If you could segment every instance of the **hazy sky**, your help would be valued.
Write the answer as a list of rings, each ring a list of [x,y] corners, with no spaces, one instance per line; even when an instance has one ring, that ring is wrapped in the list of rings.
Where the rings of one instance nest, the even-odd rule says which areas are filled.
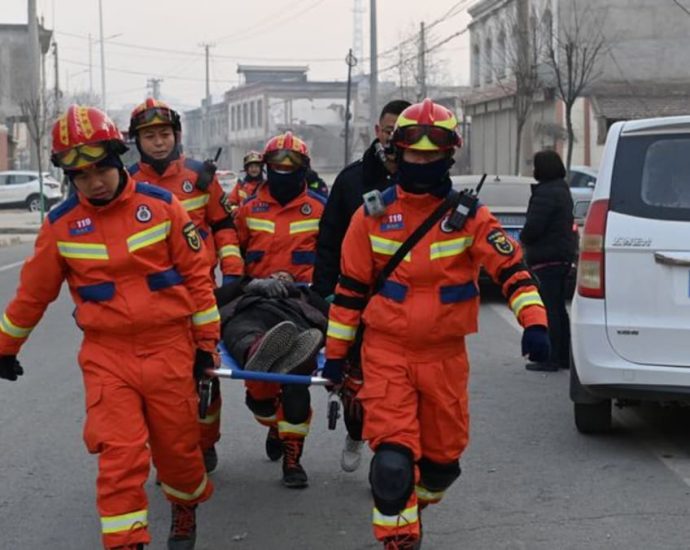
[[[108,105],[112,109],[138,102],[146,96],[146,80],[151,77],[163,78],[161,89],[163,98],[176,102],[179,106],[196,106],[205,93],[205,67],[202,43],[211,43],[211,92],[217,96],[238,83],[237,64],[301,64],[310,66],[308,75],[311,80],[346,78],[345,54],[353,44],[353,22],[354,0],[187,0],[103,0],[104,36],[120,35],[106,42],[106,85]],[[101,92],[98,4],[98,0],[37,0],[39,15],[44,15],[46,27],[55,29],[58,43],[61,87],[74,91],[89,89],[89,32],[93,39],[93,85],[96,92]],[[469,19],[464,10],[473,0],[378,0],[378,48],[380,53],[390,49],[419,28],[420,21],[431,23],[453,9],[452,15],[430,31],[427,43],[433,45],[465,28]],[[468,84],[468,33],[463,33],[436,50],[436,60],[444,61],[449,73],[448,82],[454,84]],[[0,23],[27,23],[27,0],[1,0]],[[364,10],[363,23],[364,57],[369,58],[369,0],[360,0]],[[379,59],[380,70],[395,64],[399,57],[397,51]],[[393,70],[380,75],[395,81],[397,73]],[[48,60],[48,79],[52,79],[52,55]]]

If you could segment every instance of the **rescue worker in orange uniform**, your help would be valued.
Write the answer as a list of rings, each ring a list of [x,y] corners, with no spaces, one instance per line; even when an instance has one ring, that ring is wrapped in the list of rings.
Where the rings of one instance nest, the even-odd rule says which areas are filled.
[[[129,132],[130,138],[134,138],[142,160],[128,169],[135,181],[149,183],[160,187],[170,192],[178,198],[189,215],[204,243],[211,267],[209,272],[211,280],[215,282],[214,270],[219,259],[224,283],[233,282],[241,272],[233,272],[233,258],[239,257],[239,249],[236,242],[230,210],[224,193],[214,173],[215,168],[209,172],[205,163],[186,158],[180,152],[181,125],[179,114],[162,101],[149,98],[132,111]],[[201,426],[201,444],[207,471],[211,473],[216,468],[218,460],[215,444],[220,438],[221,396],[219,379],[214,377],[211,381],[211,399],[206,416],[199,419]]]
[[[194,376],[217,364],[215,351],[219,336],[219,318],[202,243],[187,213],[171,193],[156,187],[135,183],[125,170],[119,157],[126,149],[121,134],[109,118],[98,109],[73,105],[53,126],[53,162],[64,169],[78,192],[49,213],[37,237],[34,253],[24,264],[16,297],[10,302],[0,321],[0,377],[13,380],[24,371],[15,357],[49,304],[57,298],[65,279],[76,306],[75,320],[84,333],[79,359],[85,385],[86,407],[84,439],[88,452],[99,454],[97,501],[105,549],[135,550],[149,543],[146,484],[151,457],[158,471],[163,492],[172,505],[172,524],[168,549],[193,550],[196,533],[195,507],[210,497],[213,489],[204,468],[196,419],[197,403]]]
[[[342,368],[361,320],[365,325],[362,354],[364,383],[358,396],[364,407],[363,436],[374,452],[369,477],[375,505],[373,519],[375,537],[388,549],[413,549],[421,547],[420,508],[440,501],[445,491],[460,474],[459,459],[468,442],[468,362],[464,336],[476,332],[479,302],[477,283],[480,264],[498,284],[524,330],[523,351],[536,359],[549,357],[546,314],[534,280],[524,264],[519,246],[509,237],[486,207],[474,206],[463,225],[448,214],[425,235],[384,282],[379,293],[371,294],[377,276],[398,248],[452,191],[448,174],[455,148],[460,146],[456,117],[447,109],[427,99],[404,110],[398,119],[392,140],[397,149],[397,184],[379,194],[381,209],[360,208],[354,216],[344,239],[339,282],[330,310],[324,376],[337,382],[342,379]]]
[[[250,151],[243,157],[243,166],[245,173],[245,177],[239,180],[228,195],[227,200],[233,209],[241,205],[243,201],[256,193],[258,187],[264,183],[263,170],[263,154],[257,151]]]
[[[254,278],[269,278],[274,272],[284,271],[290,274],[296,284],[309,285],[312,276],[319,222],[326,202],[323,197],[307,188],[305,177],[310,161],[308,148],[301,139],[289,132],[272,138],[267,142],[263,155],[267,170],[267,183],[259,188],[258,193],[244,202],[239,208],[235,217],[235,224],[241,249],[243,253],[246,274]],[[305,438],[308,432],[311,416],[309,387],[302,385],[286,385],[282,387],[273,383],[247,382],[246,404],[259,422],[269,428],[266,441],[266,453],[271,460],[278,460],[282,455],[283,485],[293,488],[307,487],[307,475],[300,463]]]

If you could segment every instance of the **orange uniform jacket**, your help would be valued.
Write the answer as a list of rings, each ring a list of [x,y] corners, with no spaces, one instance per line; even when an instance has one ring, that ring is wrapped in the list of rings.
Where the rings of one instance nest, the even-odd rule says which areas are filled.
[[[429,231],[398,266],[379,293],[370,300],[363,314],[364,324],[381,345],[409,349],[412,355],[426,356],[454,352],[460,349],[462,336],[477,331],[479,296],[477,284],[480,264],[500,286],[521,326],[540,325],[547,326],[546,314],[535,283],[523,262],[519,245],[507,236],[498,222],[486,207],[480,206],[460,231],[451,230],[445,218]],[[376,277],[398,248],[438,205],[441,199],[428,195],[408,194],[399,187],[390,187],[383,194],[387,209],[381,217],[368,216],[362,207],[355,213],[344,241],[341,263],[341,276],[330,312],[326,354],[328,358],[344,358],[354,339],[365,302]]]
[[[239,258],[239,251],[233,230],[230,205],[226,203],[226,197],[218,181],[215,177],[206,191],[202,191],[195,186],[203,165],[202,162],[182,157],[171,162],[161,177],[150,165],[140,162],[129,168],[130,173],[136,181],[156,185],[174,194],[180,201],[194,223],[206,246],[212,267],[214,268],[219,258],[221,263],[221,270],[224,275],[240,275],[242,272],[232,271],[232,267],[237,265],[233,258]]]
[[[239,180],[228,195],[228,200],[229,204],[235,207],[239,206],[248,198],[252,196],[256,193],[259,186],[265,182],[261,181],[249,181]]]
[[[325,199],[319,195],[307,190],[283,207],[270,194],[267,186],[262,186],[256,196],[249,198],[238,210],[235,221],[240,246],[243,252],[247,275],[258,278],[267,277],[277,271],[286,271],[292,274],[298,282],[311,283],[319,223],[325,204]]]
[[[122,193],[107,206],[96,208],[78,193],[51,211],[40,230],[33,255],[23,266],[17,296],[8,306],[0,322],[0,355],[15,354],[41,318],[48,304],[57,298],[63,281],[67,280],[76,307],[75,318],[87,338],[91,332],[126,338],[139,332],[190,321],[197,347],[213,352],[219,337],[219,317],[202,245],[190,219],[181,205],[169,192],[154,186],[139,184],[129,179]]]

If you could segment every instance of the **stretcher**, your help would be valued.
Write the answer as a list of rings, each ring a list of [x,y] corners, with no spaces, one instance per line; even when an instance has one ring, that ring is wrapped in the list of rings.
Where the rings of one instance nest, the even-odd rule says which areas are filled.
[[[322,377],[319,373],[323,368],[325,360],[323,350],[318,353],[317,358],[317,367],[315,375],[281,374],[277,373],[249,371],[244,370],[230,354],[222,341],[217,348],[221,358],[221,368],[207,371],[207,375],[223,378],[260,381],[265,382],[272,382],[282,384],[302,384],[320,386],[333,385],[330,380]]]

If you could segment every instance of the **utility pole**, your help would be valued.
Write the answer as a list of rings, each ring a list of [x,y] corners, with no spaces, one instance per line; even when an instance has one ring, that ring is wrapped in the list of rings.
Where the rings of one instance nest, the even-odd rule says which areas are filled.
[[[93,84],[93,40],[90,32],[88,35],[88,43],[89,65],[89,94],[92,99],[94,91]]]
[[[38,32],[37,10],[36,0],[28,0],[28,47],[30,68],[29,71],[29,91],[28,100],[36,102],[41,100],[41,96],[40,89],[41,85],[40,78],[40,48]],[[31,139],[30,164],[31,168],[35,168],[38,164],[38,157],[41,148],[34,143]]]
[[[210,91],[210,60],[209,49],[216,45],[212,43],[203,43],[199,45],[204,48],[205,52],[205,97],[208,103],[210,100],[211,94]]]
[[[421,101],[427,97],[426,76],[426,65],[425,52],[426,48],[425,33],[425,25],[423,21],[420,24],[420,34],[419,57],[419,85],[420,83],[418,101]]]
[[[350,153],[349,122],[351,117],[350,110],[351,88],[351,82],[352,68],[356,65],[358,60],[353,54],[352,48],[350,49],[346,59],[346,63],[348,67],[347,87],[346,98],[345,121],[345,143],[344,164],[346,167],[349,163]]]
[[[202,147],[204,154],[206,154],[209,139],[208,132],[209,125],[208,122],[208,115],[211,105],[210,78],[210,58],[209,49],[215,45],[211,43],[203,43],[199,45],[204,48],[205,54],[205,98],[202,102]]]
[[[160,85],[163,81],[163,79],[157,78],[151,78],[147,80],[147,89],[151,89],[152,97],[155,99],[160,99]]]
[[[99,16],[100,38],[100,46],[101,68],[101,104],[104,111],[108,110],[107,109],[106,86],[106,78],[105,59],[104,44],[103,17],[102,0],[99,0]]]
[[[377,15],[376,0],[370,0],[370,128],[372,128],[378,123],[378,64],[377,41]]]
[[[53,42],[54,66],[54,102],[55,100],[54,110],[57,115],[61,110],[60,100],[61,96],[59,84],[59,74],[58,51],[58,46],[57,42]]]

